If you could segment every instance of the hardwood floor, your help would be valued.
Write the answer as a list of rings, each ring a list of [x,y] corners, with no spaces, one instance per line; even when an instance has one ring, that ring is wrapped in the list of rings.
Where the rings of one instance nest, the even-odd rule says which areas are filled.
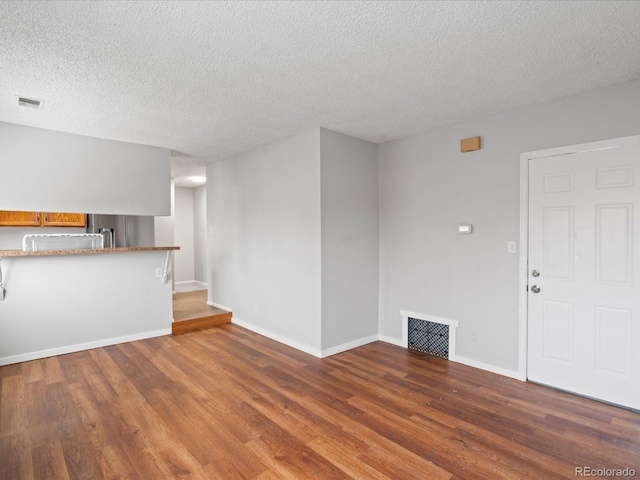
[[[640,478],[640,414],[528,383],[524,383],[379,342],[320,360],[230,324],[213,329],[135,342],[7,366],[0,368],[0,479],[98,479],[102,478],[141,479],[304,479],[536,479],[575,478],[575,468],[632,468]]]
[[[231,323],[232,313],[207,304],[207,290],[198,290],[173,294],[173,311],[174,321],[172,324],[172,333],[176,334],[204,329],[225,323]]]

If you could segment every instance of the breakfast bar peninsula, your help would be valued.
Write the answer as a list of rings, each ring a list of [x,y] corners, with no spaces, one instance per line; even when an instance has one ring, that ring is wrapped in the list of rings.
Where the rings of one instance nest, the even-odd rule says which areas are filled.
[[[0,348],[0,366],[67,353],[167,334],[171,334],[172,312],[171,252],[180,247],[142,247],[40,251],[0,250]]]

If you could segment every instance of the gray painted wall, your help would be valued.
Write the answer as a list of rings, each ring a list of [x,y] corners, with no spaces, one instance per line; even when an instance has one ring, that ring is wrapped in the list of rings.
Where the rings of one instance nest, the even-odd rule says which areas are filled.
[[[518,256],[507,253],[506,242],[519,239],[519,155],[524,152],[632,135],[640,133],[640,81],[634,81],[572,97],[529,107],[425,133],[379,145],[380,215],[380,304],[385,319],[380,326],[381,336],[401,341],[401,309],[458,320],[457,353],[461,356],[498,367],[517,371],[518,348]],[[460,139],[477,135],[483,138],[483,150],[464,154],[459,151]],[[455,226],[460,223],[474,224],[474,234],[458,236]],[[470,341],[469,334],[477,330],[477,342]]]
[[[377,148],[375,144],[323,129],[316,129],[237,157],[212,164],[207,171],[207,213],[209,229],[209,301],[232,309],[236,323],[318,356],[333,353],[346,345],[377,339],[378,277],[378,193]]]
[[[193,189],[193,215],[194,247],[194,279],[199,282],[207,283],[207,245],[206,194],[206,185],[204,185]]]
[[[378,185],[377,148],[376,144],[324,129],[320,129],[321,170],[322,300],[322,349],[327,349],[372,336],[377,336],[378,330],[377,314],[378,306]]]
[[[308,352],[320,353],[321,344],[320,317],[321,313],[320,214],[320,137],[319,128],[233,158],[217,162],[207,167],[207,222],[212,231],[208,238],[209,264],[209,301],[232,308],[234,321]]]
[[[194,264],[194,205],[193,188],[175,187],[174,237],[175,245],[180,246],[180,250],[175,252],[174,260],[175,268],[175,282],[181,282],[192,281],[195,279]]]
[[[169,186],[170,180],[170,151],[166,149],[64,133],[0,122],[0,210],[83,212],[101,214],[168,215],[170,210]]]

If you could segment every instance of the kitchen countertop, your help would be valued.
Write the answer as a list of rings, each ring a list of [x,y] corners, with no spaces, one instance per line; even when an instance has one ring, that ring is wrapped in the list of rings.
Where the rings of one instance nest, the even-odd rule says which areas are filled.
[[[177,246],[168,246],[166,247],[124,247],[97,249],[83,249],[61,250],[39,251],[5,250],[0,250],[0,258],[5,257],[18,257],[41,256],[79,255],[90,254],[122,253],[129,252],[160,251],[167,251],[178,250],[181,248]]]

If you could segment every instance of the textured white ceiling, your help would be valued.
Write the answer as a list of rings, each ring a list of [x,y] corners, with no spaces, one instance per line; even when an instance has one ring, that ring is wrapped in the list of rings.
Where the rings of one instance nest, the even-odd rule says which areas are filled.
[[[301,1],[188,2],[184,1],[99,1],[71,2],[1,1],[0,6],[0,121],[169,148],[174,151],[176,177],[203,170],[202,165],[320,126],[378,143],[520,106],[553,99],[640,77],[640,1],[421,1]],[[42,111],[17,107],[16,94],[45,100]]]

